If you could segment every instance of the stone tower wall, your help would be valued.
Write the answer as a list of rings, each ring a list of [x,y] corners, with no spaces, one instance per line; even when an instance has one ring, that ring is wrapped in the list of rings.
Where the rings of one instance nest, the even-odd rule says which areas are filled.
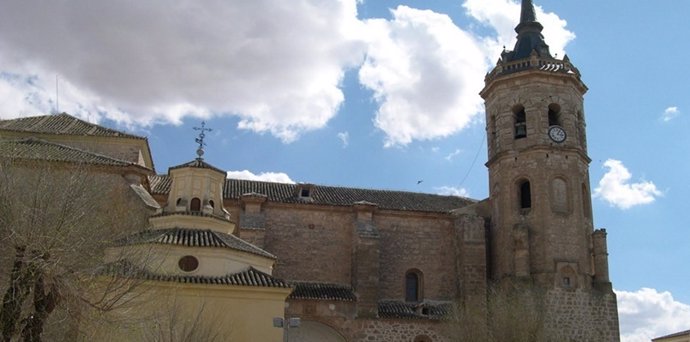
[[[614,342],[620,340],[616,295],[612,292],[587,291],[581,290],[572,291],[560,289],[554,289],[546,293],[546,299],[547,310],[545,327],[548,336],[555,337],[561,342]]]
[[[592,227],[589,199],[588,159],[583,140],[584,121],[582,113],[582,90],[580,82],[565,76],[536,71],[528,74],[508,76],[504,80],[496,81],[486,99],[487,129],[489,148],[489,179],[493,212],[492,217],[492,278],[497,279],[519,275],[530,275],[542,285],[550,285],[559,281],[557,275],[559,268],[567,266],[577,274],[574,286],[587,287],[591,280],[591,255],[590,250]],[[549,121],[548,117],[549,107],[559,108],[558,115],[559,123],[568,134],[566,141],[559,144],[553,142],[548,136]],[[515,108],[525,108],[527,137],[515,139]],[[521,209],[520,183],[529,180],[531,193],[531,208]]]

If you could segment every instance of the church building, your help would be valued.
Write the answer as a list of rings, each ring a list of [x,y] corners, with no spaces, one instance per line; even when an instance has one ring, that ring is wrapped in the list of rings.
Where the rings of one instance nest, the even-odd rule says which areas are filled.
[[[463,341],[467,329],[476,329],[465,320],[469,306],[480,305],[474,315],[490,320],[484,327],[501,325],[489,304],[497,294],[532,292],[531,310],[540,314],[540,336],[553,341],[620,341],[617,305],[608,272],[607,231],[594,229],[586,137],[584,98],[587,88],[569,57],[555,58],[546,43],[531,0],[523,0],[514,50],[504,50],[494,68],[487,73],[481,95],[485,102],[488,154],[489,198],[478,200],[460,197],[396,191],[230,179],[203,154],[203,126],[197,158],[156,174],[147,139],[85,122],[67,114],[32,117],[0,121],[0,150],[5,158],[18,155],[11,148],[58,148],[71,150],[73,158],[107,158],[109,163],[134,170],[137,177],[128,178],[151,214],[149,227],[105,252],[106,264],[126,264],[121,249],[148,248],[151,262],[138,273],[151,288],[177,294],[186,309],[204,302],[206,313],[232,327],[229,332],[241,341],[279,341],[285,331],[291,341],[320,342],[364,341],[417,342]],[[300,318],[299,327],[273,327],[275,318]]]

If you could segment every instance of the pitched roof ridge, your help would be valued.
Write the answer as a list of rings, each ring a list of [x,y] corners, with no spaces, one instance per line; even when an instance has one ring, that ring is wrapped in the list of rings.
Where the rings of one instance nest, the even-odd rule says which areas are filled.
[[[141,140],[147,140],[146,137],[133,134],[107,127],[96,123],[92,123],[72,115],[64,112],[54,115],[39,115],[22,117],[10,119],[0,120],[0,128],[12,131],[26,132],[34,131],[38,133],[72,135],[82,135],[75,133],[70,133],[68,130],[79,123],[86,125],[90,128],[86,135],[92,135],[96,133],[96,131],[101,130],[110,134],[104,136],[130,138]],[[52,132],[43,128],[43,125],[54,118],[58,118],[70,120],[70,122],[63,128]],[[22,121],[30,122],[29,127],[17,128],[7,128],[13,123],[18,123]],[[29,120],[38,120],[36,121],[27,121]]]
[[[114,157],[99,153],[82,149],[76,147],[42,139],[37,137],[30,136],[25,138],[13,139],[3,140],[9,142],[34,142],[47,145],[51,145],[70,150],[106,159],[112,161],[129,165],[140,167],[149,170],[151,170],[148,168],[133,162],[116,158]]]
[[[210,169],[216,171],[220,173],[227,174],[227,172],[199,158],[194,159],[194,160],[177,165],[169,167],[169,171],[174,169],[187,168],[185,167],[196,168],[203,168]]]

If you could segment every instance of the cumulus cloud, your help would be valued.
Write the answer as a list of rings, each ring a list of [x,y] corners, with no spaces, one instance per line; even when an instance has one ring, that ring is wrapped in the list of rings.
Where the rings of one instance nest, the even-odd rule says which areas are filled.
[[[481,110],[482,102],[478,94],[483,84],[483,77],[488,67],[484,54],[475,38],[467,32],[455,26],[448,16],[427,10],[419,10],[404,6],[399,6],[392,11],[393,20],[374,19],[366,21],[370,34],[368,41],[367,57],[359,72],[360,83],[373,91],[379,107],[373,123],[386,134],[385,143],[387,147],[405,145],[414,140],[425,140],[448,136],[466,127]]]
[[[630,182],[632,175],[622,162],[614,159],[609,159],[604,163],[604,167],[609,169],[599,182],[599,186],[595,189],[594,196],[602,199],[612,205],[625,210],[634,206],[652,203],[659,197],[664,194],[657,189],[656,185],[650,181],[642,181],[635,183]]]
[[[288,2],[265,0],[230,2],[218,0],[201,3],[190,0],[176,1],[174,5],[162,0],[131,3],[72,0],[30,1],[7,1],[0,3],[0,64],[3,70],[30,70],[25,76],[38,78],[39,88],[50,89],[55,73],[85,94],[60,94],[65,101],[64,109],[75,113],[83,110],[121,120],[132,120],[144,125],[157,122],[178,123],[183,116],[236,115],[240,117],[239,127],[259,132],[269,132],[286,141],[293,141],[302,132],[323,127],[336,113],[345,97],[339,86],[346,68],[358,65],[363,57],[364,47],[356,37],[361,22],[356,19],[356,1],[297,0]],[[23,107],[6,107],[3,112],[45,110],[48,104]],[[23,83],[16,91],[28,93],[33,87]],[[53,93],[37,93],[45,98]],[[67,105],[70,100],[76,103],[76,107]]]
[[[341,140],[343,148],[346,148],[349,144],[349,132],[345,131],[347,132],[341,132],[337,133],[337,136],[339,140]]]
[[[619,316],[622,342],[648,342],[653,338],[689,329],[687,325],[690,320],[690,305],[676,301],[670,292],[660,292],[654,289],[643,288],[635,292],[617,291]]]
[[[498,35],[494,37],[484,37],[483,44],[487,57],[495,62],[504,46],[508,49],[512,49],[516,41],[516,20],[520,18],[521,5],[512,0],[467,0],[462,4],[469,16],[493,29]],[[541,6],[535,6],[537,19],[544,27],[543,34],[552,54],[564,56],[566,44],[575,39],[575,34],[567,29],[567,22],[556,14],[551,12],[545,12]]]
[[[469,197],[469,192],[464,188],[460,188],[448,186],[443,186],[439,187],[434,188],[436,189],[437,194],[442,195],[456,196],[463,197]]]
[[[482,38],[456,26],[447,15],[400,6],[392,10],[392,19],[358,20],[356,0],[234,1],[210,0],[201,4],[192,0],[176,1],[174,5],[162,0],[132,3],[67,0],[49,1],[0,1],[0,116],[6,118],[53,111],[55,107],[55,74],[60,76],[60,109],[95,122],[105,117],[127,125],[178,124],[186,117],[234,116],[239,118],[238,127],[260,133],[269,133],[287,142],[293,141],[305,132],[322,128],[336,115],[345,100],[341,82],[347,69],[359,69],[360,84],[372,90],[379,107],[372,122],[385,134],[385,146],[403,146],[413,141],[441,138],[462,130],[482,111],[482,102],[477,94],[489,65],[498,55],[498,46],[514,39],[513,28],[519,15],[518,5],[510,0],[466,0],[464,5],[471,17],[493,28],[496,34]],[[559,51],[575,36],[565,29],[565,20],[537,9],[553,51]]]
[[[241,171],[227,171],[227,177],[233,179],[238,179],[258,181],[262,181],[293,184],[295,183],[286,173],[278,172],[266,172],[255,174],[247,170]]]
[[[678,107],[672,106],[674,107],[668,107],[664,112],[662,115],[662,120],[665,122],[671,121],[680,115],[680,111],[679,111]]]

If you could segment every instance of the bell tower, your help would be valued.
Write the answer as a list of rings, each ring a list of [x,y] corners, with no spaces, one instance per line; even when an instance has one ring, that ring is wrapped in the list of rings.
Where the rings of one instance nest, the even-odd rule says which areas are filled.
[[[579,72],[566,55],[561,59],[552,56],[541,32],[543,27],[536,19],[534,7],[531,0],[523,0],[520,22],[516,27],[517,43],[512,51],[504,50],[494,69],[486,75],[484,88],[480,93],[485,101],[489,179],[492,214],[491,240],[492,248],[491,279],[500,282],[508,280],[527,281],[544,288],[591,289],[595,281],[610,289],[607,261],[595,263],[595,253],[606,253],[605,249],[595,252],[588,167],[590,162],[587,152],[583,98],[587,90]]]
[[[583,99],[588,89],[581,79],[580,72],[565,55],[561,60],[551,54],[542,34],[542,25],[537,21],[532,0],[522,0],[521,18],[516,28],[517,41],[512,51],[504,50],[494,68],[485,76],[485,88],[479,93],[485,101],[486,123],[491,216],[489,265],[491,282],[498,285],[516,285],[519,292],[527,285],[545,296],[536,309],[543,314],[544,331],[550,340],[587,341],[620,341],[616,296],[609,281],[606,230],[593,230],[590,184]]]

